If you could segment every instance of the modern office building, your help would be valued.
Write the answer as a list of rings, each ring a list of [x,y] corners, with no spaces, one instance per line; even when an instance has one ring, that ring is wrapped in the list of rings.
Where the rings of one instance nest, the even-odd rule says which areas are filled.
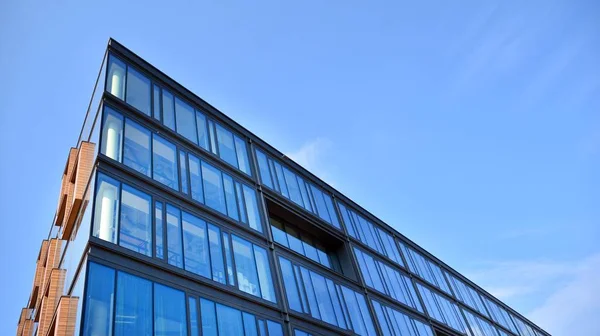
[[[19,317],[17,336],[75,335],[98,336],[126,335],[195,336],[222,335],[272,336],[287,335],[394,335],[543,336],[550,335],[457,272],[234,121],[114,40],[109,41],[78,140],[68,152],[57,208],[47,238],[41,242],[31,294]]]

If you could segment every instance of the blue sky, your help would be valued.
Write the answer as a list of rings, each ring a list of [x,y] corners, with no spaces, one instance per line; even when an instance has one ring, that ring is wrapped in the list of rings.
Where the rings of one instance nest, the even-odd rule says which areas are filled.
[[[0,279],[0,334],[14,334],[19,311],[29,297],[39,244],[47,234],[56,206],[60,180],[69,147],[75,144],[108,37],[114,37],[185,86],[293,158],[394,227],[555,335],[600,335],[600,206],[600,33],[600,3],[596,1],[382,1],[222,2],[218,1],[144,4],[132,2],[42,1],[3,1],[0,5],[0,73],[0,156],[0,207],[4,229],[0,237],[0,264],[5,271]]]

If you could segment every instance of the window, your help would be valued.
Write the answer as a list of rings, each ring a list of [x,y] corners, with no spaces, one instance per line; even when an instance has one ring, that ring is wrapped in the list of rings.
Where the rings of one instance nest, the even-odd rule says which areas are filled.
[[[441,295],[433,291],[421,284],[417,284],[418,289],[423,299],[428,315],[432,318],[450,327],[463,333],[467,332],[464,321],[458,310],[458,306]]]
[[[170,264],[183,269],[182,235],[181,230],[181,217],[180,210],[170,205],[167,205],[167,212],[166,216],[167,228],[168,262]]]
[[[209,149],[208,144],[207,123],[205,115],[198,111],[196,111],[196,121],[198,138],[198,142],[199,146],[207,150]]]
[[[155,135],[153,137],[153,176],[155,180],[173,189],[178,190],[178,183],[176,147],[171,143],[159,136]]]
[[[216,131],[218,148],[220,157],[226,162],[230,164],[235,167],[238,167],[237,158],[234,142],[233,135],[231,132],[225,129],[221,125],[216,124]]]
[[[149,79],[131,67],[130,65],[127,69],[127,78],[126,102],[139,110],[150,117],[151,111],[151,84]]]
[[[340,230],[339,222],[330,196],[311,184],[306,182],[300,177],[291,171],[286,167],[268,157],[261,150],[255,150],[256,155],[261,182],[266,186],[292,201],[311,213],[315,214],[328,223]]]
[[[123,184],[121,200],[121,213],[120,222],[119,245],[134,251],[148,256],[152,256],[152,233],[151,200],[150,196],[135,189]]]
[[[101,173],[97,173],[97,189],[95,199],[94,221],[93,230],[93,235],[103,240],[114,243],[117,243],[117,235],[118,225],[117,221],[119,210],[119,205],[120,183],[117,181]]]
[[[172,130],[175,130],[175,117],[174,102],[174,98],[172,94],[163,88],[162,93],[162,110],[163,124]]]
[[[397,310],[385,305],[380,304],[378,301],[372,300],[373,305],[377,319],[384,335],[397,336],[403,336],[407,335],[414,336],[433,336],[434,334],[430,326],[424,322],[413,318]]]
[[[221,242],[221,238],[220,229],[214,225],[208,223],[208,234],[210,249],[210,256],[212,267],[212,280],[225,284],[225,272]]]
[[[227,279],[229,285],[234,286],[235,286],[235,280],[233,268],[233,265],[230,246],[230,237],[228,233],[223,232],[223,246],[224,246],[227,269]]]
[[[209,164],[204,161],[201,161],[203,184],[205,195],[205,204],[210,207],[224,214],[227,214],[226,207],[224,192],[223,188],[222,175],[221,171]]]
[[[281,324],[274,321],[261,319],[260,317],[254,315],[223,304],[217,303],[204,298],[200,298],[201,313],[202,321],[202,336],[227,336],[231,335],[254,336],[266,336],[265,327],[265,323],[270,336],[283,336],[283,332]]]
[[[161,119],[161,103],[160,99],[161,95],[161,90],[159,86],[155,85],[153,85],[153,116],[156,120],[160,121]]]
[[[406,257],[410,271],[419,276],[448,294],[452,295],[452,294],[439,266],[432,261],[403,243],[399,243]]]
[[[109,60],[107,72],[107,79],[106,90],[115,96],[123,100],[125,96],[126,69],[125,63],[113,56],[109,54]]]
[[[259,232],[262,232],[262,227],[260,222],[260,218],[255,190],[243,184],[243,194],[245,202],[244,207],[245,205],[245,209],[248,219],[248,225],[253,229]]]
[[[160,259],[164,259],[164,253],[163,222],[163,207],[162,203],[156,202],[155,205],[155,223],[156,249],[155,256]]]
[[[534,331],[532,327],[521,319],[515,316],[515,315],[511,315],[514,322],[518,329],[521,336],[536,336]]]
[[[271,189],[274,189],[272,179],[271,177],[266,155],[262,152],[258,150],[256,150],[256,154],[258,165],[259,172],[262,184],[263,184]]]
[[[187,336],[186,305],[184,292],[166,286],[155,283],[154,286],[154,321],[155,325],[154,336]]]
[[[237,157],[238,164],[238,168],[243,172],[249,175],[251,175],[250,165],[249,164],[248,160],[248,156],[246,148],[246,143],[240,138],[234,135],[235,145],[235,149]]]
[[[446,276],[448,279],[452,288],[453,288],[455,295],[460,301],[472,308],[476,310],[483,315],[488,316],[487,312],[481,299],[477,291],[462,281],[445,271]]]
[[[200,328],[199,330],[198,319],[198,311],[197,306],[196,299],[192,297],[188,297],[188,306],[190,317],[190,336],[199,336]]]
[[[108,336],[112,335],[113,313],[112,315],[114,291],[115,271],[105,266],[90,262],[88,266],[87,287],[86,292],[83,328],[83,336]]]
[[[182,135],[189,140],[196,144],[198,144],[196,124],[195,112],[193,108],[188,104],[178,98],[175,98],[175,108],[176,116],[177,132]]]
[[[223,305],[217,303],[217,314],[218,326],[219,334],[228,335],[244,335],[244,330],[241,313],[239,310]]]
[[[468,330],[468,334],[471,336],[497,336],[498,334],[495,327],[490,323],[482,319],[465,309],[462,309],[464,315],[470,327]]]
[[[423,312],[411,280],[397,270],[387,265],[379,260],[374,259],[371,255],[355,247],[354,252],[359,265],[359,268],[368,286],[408,306]]]
[[[400,256],[400,253],[393,237],[388,233],[367,220],[356,212],[347,207],[340,202],[338,204],[342,218],[349,235],[357,239],[366,245],[380,253],[382,255],[392,260],[404,268],[404,264]]]
[[[123,164],[147,176],[151,176],[151,151],[150,146],[151,132],[142,127],[138,124],[126,118],[125,127],[125,134],[124,149]]]
[[[142,335],[152,335],[152,322],[153,318],[152,305],[152,282],[124,272],[118,272],[117,277],[116,311],[115,316],[115,336]]]
[[[232,235],[234,257],[237,273],[238,288],[242,291],[256,296],[260,296],[260,289],[254,256],[253,253],[252,244],[234,235]]]
[[[180,168],[181,184],[181,190],[184,194],[188,194],[188,177],[187,166],[186,153],[182,151],[179,151],[179,164]]]
[[[258,274],[262,297],[264,299],[272,302],[276,302],[274,290],[272,283],[272,277],[269,264],[267,253],[265,249],[254,245],[254,253]]]
[[[287,258],[279,257],[284,287],[290,309],[302,313],[309,314],[313,317],[344,329],[350,329],[360,335],[376,335],[364,296],[350,289],[335,283],[331,280],[317,273],[300,266],[292,264]]]
[[[204,220],[185,212],[182,212],[183,235],[184,253],[184,261],[185,269],[194,273],[210,279],[211,277],[210,262],[208,238],[207,234],[206,223]]]
[[[233,179],[229,176],[223,173],[223,183],[225,194],[227,210],[228,216],[239,222],[239,216],[237,208],[238,206],[236,198],[236,194],[234,188],[234,183]]]
[[[200,203],[204,203],[204,198],[202,176],[200,168],[200,160],[196,157],[190,154],[188,155],[189,161],[190,180],[191,194],[192,198]]]
[[[484,302],[491,316],[494,321],[515,334],[518,334],[518,332],[510,317],[508,313],[504,308],[499,305],[495,303],[490,299],[488,297],[482,296]]]
[[[123,136],[122,132],[123,128],[123,117],[118,113],[106,105],[104,108],[104,116],[101,147],[101,153],[116,161],[121,161],[121,145]]]
[[[328,268],[341,272],[341,267],[335,252],[326,252],[318,243],[314,237],[304,232],[300,233],[300,230],[289,224],[283,222],[274,218],[270,218],[271,228],[274,240],[278,243],[318,263]]]

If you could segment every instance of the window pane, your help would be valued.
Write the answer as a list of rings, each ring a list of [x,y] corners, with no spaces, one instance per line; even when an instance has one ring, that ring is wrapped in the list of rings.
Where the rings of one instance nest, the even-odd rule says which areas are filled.
[[[287,235],[283,230],[283,225],[279,222],[278,221],[271,218],[270,220],[271,224],[271,228],[274,241],[287,247],[289,247],[288,242]]]
[[[173,95],[169,92],[163,88],[162,93],[163,93],[162,98],[162,102],[163,124],[174,131],[175,129],[175,119],[174,104],[174,100]]]
[[[87,285],[86,292],[83,328],[83,336],[112,336],[114,288],[115,271],[105,266],[90,262],[88,268]]]
[[[219,154],[222,159],[235,167],[238,167],[237,158],[233,137],[233,135],[230,131],[225,129],[217,123],[216,128],[217,140],[219,148]]]
[[[329,218],[328,222],[330,223],[335,227],[339,229],[340,227],[336,212],[335,211],[331,197],[327,194],[323,194],[323,197],[329,214]]]
[[[201,309],[202,331],[202,336],[217,336],[217,324],[216,319],[215,306],[214,302],[200,298]]]
[[[243,192],[246,205],[246,210],[248,218],[248,223],[251,228],[257,231],[262,232],[262,227],[260,222],[260,218],[255,190],[243,184]]]
[[[276,302],[276,299],[273,286],[271,273],[267,254],[266,250],[258,246],[254,245],[254,251],[258,274],[262,298],[272,302]]]
[[[150,196],[124,184],[122,188],[119,245],[139,253],[151,256],[152,238],[151,200]]]
[[[125,95],[125,84],[126,80],[125,73],[126,65],[122,61],[111,55],[109,57],[109,62],[107,72],[107,77],[106,90],[115,96],[123,100]]]
[[[155,205],[155,234],[156,244],[156,257],[161,259],[164,257],[163,234],[163,207],[162,203],[157,202]]]
[[[151,84],[149,79],[131,67],[130,65],[127,70],[127,82],[126,101],[131,105],[150,117],[151,103]]]
[[[289,308],[298,312],[303,312],[300,300],[293,271],[291,262],[288,260],[281,257],[279,259],[283,281]]]
[[[180,168],[181,184],[181,190],[184,194],[188,194],[188,181],[187,166],[186,153],[181,151],[179,153],[179,164]]]
[[[241,222],[248,224],[248,219],[246,213],[246,204],[244,198],[242,194],[242,187],[240,183],[239,182],[235,182],[235,188],[238,204],[239,213]]]
[[[313,288],[314,288],[322,320],[328,323],[335,325],[337,324],[333,307],[326,285],[325,278],[322,276],[313,272],[310,272]]]
[[[326,204],[325,203],[323,192],[322,192],[314,186],[311,183],[310,187],[312,192],[312,194],[315,200],[317,211],[319,217],[328,222],[330,222],[329,215]]]
[[[234,286],[235,286],[234,274],[233,269],[233,264],[231,255],[230,242],[229,234],[223,232],[223,244],[225,251],[226,265],[227,263],[228,284]]]
[[[347,328],[346,323],[342,309],[333,281],[326,279],[326,283],[328,292],[330,297],[331,298],[334,310],[337,321],[337,325],[345,329]]]
[[[197,132],[199,141],[198,142],[199,146],[207,150],[209,149],[208,145],[208,141],[207,128],[206,119],[205,115],[198,111],[196,111],[196,116]]]
[[[152,282],[145,279],[122,272],[118,272],[117,279],[117,292],[116,303],[115,326],[115,336],[144,335],[152,335],[152,304],[151,300],[152,296]]]
[[[180,219],[180,210],[170,205],[167,205],[167,236],[168,258],[168,263],[177,267],[183,268],[182,240],[181,236]]]
[[[215,133],[215,124],[213,121],[209,120],[208,119],[208,123],[209,135],[211,152],[215,154],[217,154],[217,147]]]
[[[257,296],[261,296],[260,291],[258,278],[254,256],[253,255],[252,244],[232,234],[232,241],[237,274],[238,288],[242,291]]]
[[[185,263],[185,269],[192,272],[210,279],[211,276],[208,239],[206,229],[206,222],[203,220],[186,212],[182,212],[183,216],[183,236]]]
[[[281,324],[268,320],[267,321],[267,328],[269,335],[270,336],[283,336],[283,331],[281,325]]]
[[[311,212],[314,212],[310,199],[309,193],[307,192],[306,183],[301,177],[297,176],[298,186],[299,184],[300,191],[304,206],[305,209]]]
[[[225,284],[225,273],[222,250],[221,243],[221,238],[220,229],[214,225],[208,224],[208,232],[210,247],[210,258],[212,266],[212,280]]]
[[[241,312],[238,310],[221,304],[217,304],[217,316],[219,335],[243,335],[244,333]]]
[[[302,243],[305,253],[306,257],[316,262],[319,262],[319,259],[318,254],[316,248],[311,245],[308,243],[303,241]]]
[[[101,153],[117,161],[121,162],[121,146],[123,135],[123,116],[107,106],[104,106],[104,117],[102,134]]]
[[[196,298],[189,297],[188,300],[189,305],[190,323],[190,336],[199,336],[198,314],[196,302]]]
[[[267,158],[265,154],[258,150],[255,151],[256,154],[259,172],[260,174],[261,182],[268,187],[272,189],[274,189],[269,170],[269,166],[267,160]]]
[[[155,180],[168,186],[178,191],[177,157],[176,159],[176,147],[172,144],[159,136],[155,135],[153,137],[153,175]]]
[[[125,127],[125,131],[124,152],[123,163],[129,167],[147,176],[151,176],[150,157],[151,154],[150,149],[150,141],[151,133],[149,131],[138,124],[126,118]]]
[[[236,154],[237,154],[237,158],[239,169],[249,175],[251,174],[250,167],[248,161],[248,156],[246,148],[246,143],[240,138],[234,135]]]
[[[290,199],[294,202],[301,206],[304,206],[302,198],[296,177],[296,175],[286,168],[283,168],[284,178],[289,191]]]
[[[187,336],[186,308],[185,297],[183,292],[172,288],[154,283],[154,318],[155,326],[154,335],[159,336]]]
[[[306,293],[311,314],[314,318],[321,319],[320,311],[318,305],[317,301],[316,294],[312,285],[310,274],[308,270],[302,267],[300,269],[301,271],[302,283]]]
[[[241,314],[243,315],[243,319],[245,334],[245,336],[258,336],[256,324],[256,319],[254,315],[244,312]]]
[[[191,154],[188,154],[189,162],[190,177],[191,193],[193,199],[199,202],[204,203],[204,199],[202,181],[202,177],[200,167],[200,160],[196,157]]]
[[[117,233],[118,229],[117,216],[119,212],[119,195],[120,183],[114,179],[98,172],[97,183],[97,190],[95,200],[95,207],[93,231],[94,236],[109,242],[116,243],[117,241]]]
[[[226,215],[226,208],[224,192],[223,188],[221,172],[217,169],[204,161],[201,161],[202,173],[204,190],[205,194],[205,204],[210,207]]]
[[[153,116],[156,120],[160,121],[161,119],[161,107],[160,100],[161,94],[160,89],[157,85],[153,85]]]
[[[356,298],[356,293],[353,291],[343,286],[342,285],[342,290],[346,307],[347,307],[351,322],[354,330],[357,334],[362,335],[367,335],[366,328],[362,318],[361,313],[358,302]]]
[[[177,132],[182,135],[189,140],[196,144],[198,143],[197,136],[195,112],[193,108],[190,105],[176,97],[175,100],[175,108],[176,116]]]
[[[281,194],[287,198],[289,198],[289,195],[283,172],[283,168],[282,167],[279,163],[275,162],[274,161],[275,170],[277,178],[278,183],[280,188]]]
[[[229,176],[223,173],[223,179],[225,195],[226,199],[227,211],[228,216],[236,220],[239,220],[239,217],[237,207],[237,203],[233,179]]]

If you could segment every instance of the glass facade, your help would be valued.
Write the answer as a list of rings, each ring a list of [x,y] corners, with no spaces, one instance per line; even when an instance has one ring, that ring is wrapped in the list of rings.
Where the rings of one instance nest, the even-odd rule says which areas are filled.
[[[367,220],[362,216],[344,205],[340,202],[338,202],[343,221],[347,230],[349,235],[365,244],[369,247],[374,249],[382,255],[392,260],[401,266],[405,266],[400,256],[400,253],[393,237],[389,233]]]
[[[284,286],[289,308],[294,311],[302,313],[340,328],[354,331],[357,335],[376,335],[374,326],[368,310],[364,295],[335,282],[331,279],[304,267],[293,263],[285,258],[279,257]]]
[[[103,240],[114,243],[138,253],[152,257],[152,245],[156,246],[154,259],[165,261],[169,264],[222,284],[236,285],[225,272],[237,274],[236,282],[239,290],[272,302],[276,302],[270,265],[266,249],[234,234],[228,234],[220,227],[204,219],[167,202],[157,201],[153,203],[152,196],[106,175],[100,172],[97,176],[98,184],[95,208],[96,215],[93,228],[93,235]],[[162,228],[166,222],[166,231]],[[163,250],[168,251],[165,257]]]
[[[77,284],[71,291],[80,297],[76,327],[77,335],[179,335],[314,336],[335,334],[432,336],[439,335],[490,336],[545,336],[549,335],[383,223],[296,165],[278,155],[276,151],[235,123],[126,51],[115,52],[111,47],[106,63],[102,101],[97,117],[98,157],[94,157],[88,197],[80,202],[89,208],[80,227],[82,216],[64,214],[70,222],[75,218],[75,232],[87,239],[82,245]],[[65,179],[72,184],[76,178],[72,175]]]
[[[287,168],[261,151],[256,149],[256,154],[261,181],[263,185],[275,191],[282,196],[290,200],[307,211],[316,215],[329,224],[339,229],[341,228],[333,204],[331,196],[312,184],[306,181],[298,175],[292,172]]]
[[[283,336],[283,330],[280,322],[270,320],[194,294],[185,292],[163,284],[154,282],[135,275],[92,262],[90,262],[86,290],[86,303],[82,333],[87,336],[114,335],[139,335],[188,336],[188,324],[191,335],[198,335],[199,331],[204,335],[246,335],[250,336],[267,335],[259,330],[259,325],[265,324],[268,335]]]
[[[422,320],[416,319],[398,310],[386,305],[384,305],[377,301],[373,300],[372,302],[377,320],[381,329],[382,335],[387,336],[434,336],[432,328]]]
[[[234,220],[257,231],[262,232],[262,226],[255,189],[249,186],[240,179],[236,179],[207,161],[199,158],[178,148],[174,143],[142,126],[128,118],[123,118],[122,114],[109,107],[105,107],[105,115],[101,143],[102,153],[111,158],[122,163],[140,173],[152,178],[156,181],[189,197],[198,202],[225,215]],[[124,124],[124,141],[120,140],[123,129]]]

